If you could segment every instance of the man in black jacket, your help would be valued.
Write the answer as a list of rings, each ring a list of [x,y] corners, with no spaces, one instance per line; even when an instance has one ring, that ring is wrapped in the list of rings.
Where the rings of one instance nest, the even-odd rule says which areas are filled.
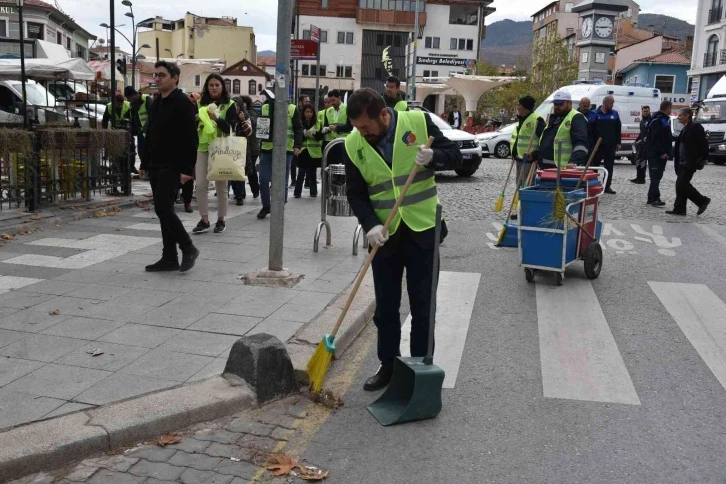
[[[649,124],[652,119],[650,110],[650,106],[644,105],[641,109],[640,131],[638,136],[635,141],[636,151],[635,155],[636,159],[636,178],[629,180],[633,183],[638,184],[645,184],[645,179],[647,168],[647,159],[648,161],[646,142]]]
[[[160,96],[153,104],[149,120],[147,145],[145,149],[140,171],[141,178],[146,178],[148,173],[153,194],[155,212],[160,221],[163,243],[162,258],[154,264],[146,266],[146,271],[155,272],[176,270],[183,272],[190,270],[194,265],[199,253],[182,223],[174,211],[174,205],[179,185],[192,179],[197,154],[198,142],[194,105],[189,102],[189,98],[177,87],[179,80],[180,70],[176,64],[161,61],[156,63],[154,76]],[[180,266],[178,259],[177,243],[182,253],[182,261]]]
[[[692,122],[692,112],[690,108],[684,108],[679,111],[678,119],[684,127],[678,137],[675,146],[674,161],[677,167],[676,198],[673,210],[665,212],[669,214],[685,216],[687,212],[687,201],[689,200],[698,206],[697,215],[701,215],[709,205],[711,199],[702,195],[698,191],[691,183],[692,178],[696,171],[702,169],[708,161],[709,151],[708,140],[702,125]]]
[[[593,162],[594,167],[603,164],[608,173],[608,177],[604,193],[613,194],[617,193],[611,188],[614,172],[615,153],[621,149],[622,126],[618,111],[613,109],[614,101],[613,96],[606,96],[603,100],[602,106],[595,112],[595,121],[594,139],[595,143],[598,138],[602,138],[600,146]]]
[[[402,293],[402,278],[405,270],[412,317],[411,356],[420,357],[426,355],[433,279],[435,207],[437,200],[434,172],[436,166],[451,165],[459,166],[462,162],[462,155],[456,144],[445,137],[427,114],[413,111],[399,112],[386,106],[383,97],[372,89],[365,88],[354,92],[348,103],[348,115],[357,129],[345,140],[344,161],[346,169],[347,195],[351,208],[366,232],[369,244],[381,247],[372,262],[376,303],[374,322],[378,330],[378,357],[382,365],[377,373],[365,382],[364,390],[373,391],[386,387],[391,379],[394,361],[400,354],[401,324],[399,312]],[[397,174],[409,172],[413,169],[419,170],[414,182],[404,200],[405,210],[402,217],[395,218],[390,230],[393,234],[389,237],[383,233],[383,224],[396,199],[394,185],[401,188],[407,176]],[[427,135],[435,137],[430,149],[423,148]],[[396,134],[398,125],[410,128],[402,134]],[[446,233],[446,227],[442,220],[442,240]]]
[[[673,104],[669,101],[662,101],[660,105],[660,110],[653,117],[649,125],[646,146],[648,154],[648,164],[650,180],[647,203],[654,207],[664,207],[666,203],[661,200],[659,186],[661,180],[672,148],[672,132],[670,122],[670,114]]]

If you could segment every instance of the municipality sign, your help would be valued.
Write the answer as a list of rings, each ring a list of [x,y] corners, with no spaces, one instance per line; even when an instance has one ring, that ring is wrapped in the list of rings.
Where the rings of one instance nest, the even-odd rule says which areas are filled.
[[[431,57],[417,57],[416,63],[420,65],[439,66],[462,67],[469,69],[471,69],[474,63],[473,59],[444,58]]]

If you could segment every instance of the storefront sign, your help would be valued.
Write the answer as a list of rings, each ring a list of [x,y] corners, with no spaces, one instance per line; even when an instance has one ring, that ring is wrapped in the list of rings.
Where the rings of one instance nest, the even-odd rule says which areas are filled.
[[[312,25],[310,27],[310,40],[312,40],[319,43],[320,39],[320,28],[316,26]]]
[[[691,95],[683,93],[684,94],[676,93],[666,93],[661,95],[661,99],[665,101],[669,101],[676,105],[681,105],[688,106],[690,103],[689,99]]]
[[[0,6],[0,14],[14,14],[16,13],[14,9],[12,7]]]
[[[290,58],[293,60],[317,60],[317,55],[318,43],[312,40],[306,40],[296,39],[291,41],[291,53]]]
[[[699,97],[700,77],[693,77],[691,81],[691,85],[690,100],[693,103],[697,102]]]
[[[456,59],[446,58],[424,57],[417,57],[417,64],[421,65],[438,66],[463,67],[467,69],[473,68],[474,63],[474,59]]]

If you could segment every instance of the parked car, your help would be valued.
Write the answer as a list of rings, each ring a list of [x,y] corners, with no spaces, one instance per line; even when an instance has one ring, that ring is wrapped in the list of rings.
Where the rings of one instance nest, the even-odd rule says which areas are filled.
[[[513,131],[517,123],[513,123],[502,127],[496,131],[487,133],[482,133],[476,136],[481,148],[483,157],[486,158],[493,156],[500,158],[510,158],[511,154],[510,142]]]
[[[462,166],[447,166],[435,169],[438,171],[455,171],[458,176],[464,177],[468,177],[474,174],[480,166],[482,159],[482,152],[478,142],[475,136],[462,130],[458,130],[453,128],[445,121],[435,114],[430,112],[423,107],[409,104],[409,110],[420,110],[429,113],[432,120],[447,138],[457,143],[462,154]]]

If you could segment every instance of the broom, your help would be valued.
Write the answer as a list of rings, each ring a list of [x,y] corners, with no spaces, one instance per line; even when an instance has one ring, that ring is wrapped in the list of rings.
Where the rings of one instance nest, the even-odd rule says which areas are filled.
[[[331,333],[325,335],[306,366],[310,382],[310,391],[319,392],[322,388],[323,381],[335,352],[334,339],[347,313],[367,271],[379,248],[375,245],[370,252],[358,274],[350,293]],[[418,171],[415,164],[405,184],[402,188],[400,194],[383,226],[382,234],[387,234],[389,226],[397,213],[400,206]],[[429,137],[424,147],[428,150],[435,138]]]
[[[535,130],[531,135],[526,153],[529,155],[536,135],[536,127]],[[514,199],[515,197],[514,206],[515,208],[518,207],[519,201],[519,190],[517,190],[523,186],[521,185],[516,187],[515,194]],[[524,179],[520,181],[525,186],[529,186],[529,180],[524,180]],[[523,166],[527,164],[524,161]],[[535,163],[534,159],[531,163]]]
[[[578,189],[584,179],[586,173],[592,163],[601,143],[602,138],[598,138],[595,146],[589,158],[577,183],[575,189]]]
[[[502,190],[495,204],[494,211],[499,213],[503,208],[504,199],[505,191],[507,186],[514,166],[517,160],[513,159],[511,165],[510,163],[510,168]]]
[[[565,220],[566,202],[563,190],[562,191],[560,180],[560,165],[559,160],[561,156],[561,146],[562,142],[561,140],[557,142],[557,149],[559,156],[555,156],[556,172],[556,188],[553,200],[552,220],[559,223]]]
[[[517,178],[517,191],[514,198],[512,200],[509,211],[499,235],[497,242],[496,241],[495,246],[499,246],[503,242],[509,223],[513,210],[515,206],[518,201],[518,190],[524,180],[525,175],[525,171],[523,169],[520,174]],[[529,173],[527,177],[528,181],[532,176],[532,172],[535,171],[536,163],[533,163]]]

